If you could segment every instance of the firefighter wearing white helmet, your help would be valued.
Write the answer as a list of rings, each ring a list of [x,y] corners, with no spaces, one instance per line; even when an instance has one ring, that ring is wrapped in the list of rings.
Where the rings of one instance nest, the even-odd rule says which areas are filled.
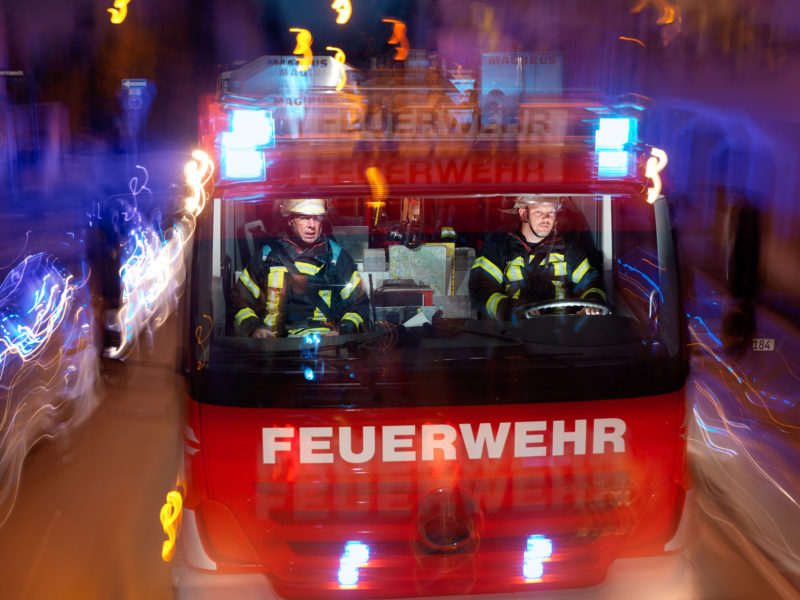
[[[327,202],[317,197],[285,200],[281,207],[282,214],[287,220],[286,232],[280,238],[269,240],[251,260],[237,281],[233,295],[235,325],[240,335],[252,337],[299,336],[315,333],[322,335],[334,335],[357,332],[363,329],[368,318],[368,302],[363,283],[354,262],[347,252],[324,232],[324,224],[328,210]]]
[[[495,320],[508,321],[516,307],[553,300],[578,299],[602,305],[606,299],[600,274],[591,264],[584,248],[575,243],[567,241],[557,228],[557,217],[564,201],[571,203],[570,199],[556,196],[531,194],[516,197],[513,207],[502,211],[517,216],[520,222],[516,231],[492,234],[485,242],[471,268],[469,286],[471,301],[481,315]],[[599,314],[600,308],[592,306],[581,308],[581,314]]]

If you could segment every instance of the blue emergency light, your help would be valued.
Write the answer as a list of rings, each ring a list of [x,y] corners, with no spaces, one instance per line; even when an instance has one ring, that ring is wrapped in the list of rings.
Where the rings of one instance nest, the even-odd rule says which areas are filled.
[[[263,180],[266,175],[266,165],[263,153],[264,148],[274,147],[275,141],[274,122],[271,112],[260,110],[237,109],[231,111],[230,131],[222,133],[221,139],[222,149],[222,164],[223,176],[227,179],[250,180]]]
[[[624,117],[604,117],[599,119],[598,129],[595,134],[595,152],[597,157],[598,173],[599,177],[615,177],[628,175],[629,165],[629,154],[625,146],[637,140],[637,123],[636,119]]]

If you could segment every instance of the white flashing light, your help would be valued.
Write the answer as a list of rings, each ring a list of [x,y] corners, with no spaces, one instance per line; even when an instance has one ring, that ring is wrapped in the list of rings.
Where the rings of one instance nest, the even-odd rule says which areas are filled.
[[[271,113],[263,110],[240,110],[231,110],[231,131],[223,132],[221,138],[223,170],[226,179],[264,179],[266,175],[266,165],[262,149],[274,146],[275,141],[274,128],[274,121]]]
[[[599,119],[599,126],[595,136],[595,148],[598,150],[621,150],[631,139],[631,129],[635,129],[634,120],[629,118],[610,118],[607,117]]]
[[[270,147],[274,145],[274,121],[271,113],[263,110],[232,110],[231,131],[236,137],[237,148]]]
[[[526,550],[524,554],[523,571],[523,577],[528,581],[536,581],[540,580],[544,573],[544,562],[551,558],[553,551],[552,540],[541,535],[532,535],[528,537]]]
[[[348,541],[345,546],[345,550],[340,560],[340,567],[338,573],[338,580],[341,587],[352,587],[357,586],[359,578],[358,568],[366,566],[369,560],[369,545],[354,541]]]
[[[628,164],[629,156],[626,151],[616,150],[602,150],[597,152],[598,172],[601,176],[623,176],[627,174],[628,170]]]
[[[625,146],[635,140],[637,136],[637,122],[634,118],[623,117],[601,117],[599,121],[598,129],[595,134],[595,148],[598,166],[598,176],[603,177],[609,177],[624,176],[628,174],[629,162],[629,156]]]
[[[264,159],[262,154],[259,150],[236,149],[224,149],[222,154],[223,170],[227,179],[264,179],[266,171]]]

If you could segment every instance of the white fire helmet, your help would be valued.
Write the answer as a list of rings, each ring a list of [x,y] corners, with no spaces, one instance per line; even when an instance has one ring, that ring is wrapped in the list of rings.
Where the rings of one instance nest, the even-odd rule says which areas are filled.
[[[325,199],[311,198],[309,199],[290,199],[283,202],[282,209],[282,216],[288,216],[292,214],[313,215],[326,215],[328,210]]]
[[[524,208],[534,203],[545,204],[551,204],[555,205],[556,209],[560,208],[562,197],[554,195],[538,194],[528,194],[524,195],[516,196],[514,205],[509,209],[499,209],[503,212],[510,214],[516,214],[518,208]]]

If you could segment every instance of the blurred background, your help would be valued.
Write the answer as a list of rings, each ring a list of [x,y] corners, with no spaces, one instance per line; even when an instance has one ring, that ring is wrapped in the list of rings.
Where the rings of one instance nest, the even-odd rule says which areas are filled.
[[[800,3],[795,0],[519,0],[472,2],[457,0],[352,0],[352,18],[341,26],[328,0],[4,0],[0,7],[0,283],[0,353],[0,396],[3,406],[0,536],[0,581],[14,582],[12,597],[169,598],[169,574],[158,554],[163,532],[156,516],[176,470],[181,395],[170,315],[180,307],[182,265],[176,265],[168,300],[145,318],[122,365],[98,356],[96,320],[118,304],[119,290],[96,290],[90,275],[119,265],[113,257],[92,255],[92,236],[114,239],[128,230],[104,224],[121,213],[129,225],[158,233],[174,223],[185,196],[183,167],[197,144],[199,96],[215,92],[219,75],[265,55],[292,55],[297,40],[290,27],[312,31],[315,52],[330,44],[345,51],[347,64],[364,75],[422,68],[432,81],[452,84],[454,104],[492,110],[489,79],[502,70],[487,54],[551,52],[562,61],[560,88],[623,97],[646,108],[639,137],[668,152],[663,191],[671,200],[684,276],[694,375],[689,387],[695,420],[690,433],[697,479],[714,508],[709,522],[728,523],[726,542],[701,549],[701,598],[797,597],[800,569],[798,450],[800,383],[800,235],[800,110]],[[17,283],[24,275],[40,282],[59,281],[52,305],[69,304],[69,330],[61,330],[57,351],[31,348],[10,352]],[[387,18],[405,23],[409,55],[398,64],[392,24]],[[25,351],[49,368],[46,375],[31,373]],[[10,422],[41,423],[27,433],[11,433]],[[755,573],[739,582],[742,564]],[[49,594],[56,585],[67,595]]]

